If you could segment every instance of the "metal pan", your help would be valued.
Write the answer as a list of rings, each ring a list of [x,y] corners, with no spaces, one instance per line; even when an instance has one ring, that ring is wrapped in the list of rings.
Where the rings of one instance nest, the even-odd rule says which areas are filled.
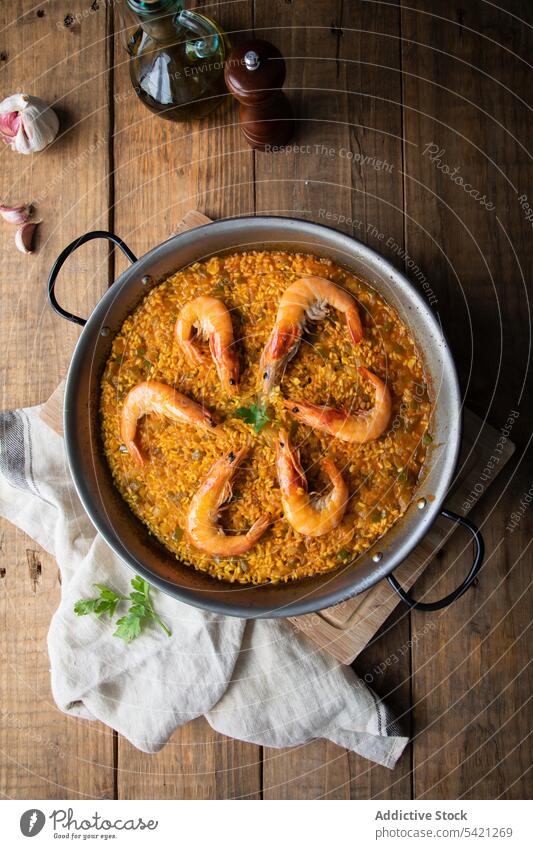
[[[441,609],[464,593],[472,583],[481,566],[484,550],[483,541],[476,527],[469,521],[441,508],[454,474],[461,439],[461,403],[455,365],[440,327],[423,298],[403,274],[369,247],[328,227],[294,219],[273,217],[244,217],[215,222],[172,237],[138,259],[116,235],[103,231],[88,233],[66,247],[55,263],[48,282],[49,302],[59,315],[84,327],[70,365],[65,392],[64,431],[69,467],[79,496],[93,524],[115,553],[130,567],[160,589],[185,602],[218,613],[248,618],[293,616],[322,609],[354,596],[386,577],[407,605],[427,610]],[[217,254],[237,252],[256,248],[306,252],[330,258],[365,280],[395,308],[412,333],[423,359],[433,407],[432,428],[433,438],[413,503],[396,523],[366,554],[330,573],[292,583],[257,586],[226,584],[182,564],[153,538],[131,512],[115,488],[100,442],[99,383],[114,337],[126,317],[154,285],[189,264]],[[474,538],[475,556],[467,577],[452,594],[436,602],[424,604],[414,601],[401,587],[391,573],[417,545],[439,514],[466,527]],[[77,247],[95,238],[109,239],[123,251],[132,263],[104,295],[87,321],[61,308],[53,290],[62,265]]]

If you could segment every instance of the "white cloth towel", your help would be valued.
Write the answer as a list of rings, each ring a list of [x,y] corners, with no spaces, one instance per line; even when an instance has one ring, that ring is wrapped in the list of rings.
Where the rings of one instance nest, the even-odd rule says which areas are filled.
[[[296,746],[315,738],[325,738],[392,769],[409,739],[401,735],[386,707],[350,668],[338,664],[280,619],[247,621],[204,612],[154,591],[154,607],[173,632],[169,639],[157,626],[146,626],[140,637],[128,644],[112,636],[114,628],[108,617],[76,616],[72,610],[76,600],[95,596],[93,583],[102,583],[127,596],[133,574],[97,534],[83,509],[70,478],[62,439],[39,418],[39,406],[0,414],[0,512],[56,558],[62,574],[62,595],[59,607],[52,619],[48,639],[53,694],[58,707],[65,713],[105,722],[145,752],[157,752],[177,727],[203,713],[216,732],[268,747]]]

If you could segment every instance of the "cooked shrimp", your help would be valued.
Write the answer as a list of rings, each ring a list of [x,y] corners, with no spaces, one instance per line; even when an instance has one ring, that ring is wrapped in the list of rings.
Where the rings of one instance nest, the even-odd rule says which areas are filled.
[[[120,425],[121,439],[129,453],[138,465],[144,465],[146,458],[136,441],[137,424],[139,419],[149,413],[154,413],[205,429],[216,427],[210,413],[203,407],[177,391],[172,387],[156,381],[146,381],[135,386],[127,395],[121,412]]]
[[[371,409],[351,413],[326,406],[320,406],[302,401],[290,400],[284,400],[285,406],[297,420],[308,425],[313,428],[326,432],[346,442],[353,443],[365,443],[378,438],[387,428],[391,414],[391,396],[387,385],[375,375],[363,367],[359,367],[360,374],[371,382],[375,390],[375,398],[374,405]]]
[[[175,327],[175,337],[178,343],[192,364],[200,364],[204,361],[202,355],[192,338],[194,335],[209,340],[210,351],[221,383],[228,394],[235,394],[239,380],[240,368],[238,355],[234,343],[233,327],[229,311],[221,300],[213,297],[199,296],[184,306],[179,314]]]
[[[297,532],[307,536],[316,537],[328,533],[339,525],[345,512],[348,500],[348,488],[336,466],[331,459],[324,459],[320,465],[332,483],[332,490],[326,496],[311,498],[308,492],[308,484],[300,462],[298,452],[291,446],[287,432],[280,429],[277,450],[277,472],[281,493],[283,509],[287,520]]]
[[[261,356],[260,367],[260,380],[261,392],[268,393],[280,378],[281,373],[286,364],[297,352],[305,327],[306,319],[317,321],[324,318],[328,305],[345,314],[351,341],[354,346],[363,338],[363,331],[356,301],[354,296],[328,279],[315,276],[307,276],[299,279],[289,286],[282,295],[278,308],[275,324]]]
[[[232,494],[231,481],[236,470],[249,451],[246,447],[236,453],[232,452],[216,461],[193,497],[186,520],[186,533],[191,543],[198,549],[213,556],[230,557],[244,554],[258,541],[270,523],[269,514],[262,514],[245,534],[226,536],[217,523],[221,505],[230,499]]]

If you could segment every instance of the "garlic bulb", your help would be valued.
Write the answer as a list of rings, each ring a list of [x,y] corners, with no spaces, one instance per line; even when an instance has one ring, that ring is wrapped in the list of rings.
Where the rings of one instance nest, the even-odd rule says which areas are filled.
[[[55,112],[40,98],[26,94],[19,93],[6,98],[0,104],[0,136],[4,142],[17,152],[24,154],[28,154],[42,150],[53,141],[59,129],[59,121]]]

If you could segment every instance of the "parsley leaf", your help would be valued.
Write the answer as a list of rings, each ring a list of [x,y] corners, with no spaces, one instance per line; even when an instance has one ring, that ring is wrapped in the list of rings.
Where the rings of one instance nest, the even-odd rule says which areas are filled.
[[[100,591],[100,597],[105,600],[111,602],[117,602],[125,598],[125,597],[119,595],[109,588],[101,584],[96,583],[92,585]]]
[[[117,622],[117,627],[113,635],[122,639],[127,643],[139,636],[141,632],[141,626],[142,618],[130,612],[128,615],[120,618]]]
[[[236,415],[245,422],[253,427],[256,434],[260,433],[260,432],[271,419],[267,413],[266,405],[263,401],[257,404],[252,403],[249,407],[244,406],[240,407],[236,410]]]
[[[139,576],[135,576],[131,581],[131,585],[133,589],[145,595],[148,595],[150,590],[150,586],[148,582],[143,579]]]
[[[112,618],[119,602],[126,598],[119,595],[111,589],[101,584],[92,585],[99,591],[99,597],[92,599],[84,599],[77,601],[74,607],[74,612],[79,616],[86,615],[93,612],[98,618],[106,613]]]
[[[117,626],[113,635],[122,639],[127,643],[139,636],[144,625],[151,621],[156,622],[168,636],[171,636],[171,631],[154,610],[150,594],[151,587],[148,582],[137,575],[131,582],[133,590],[129,596],[123,596],[116,593],[111,589],[101,584],[93,584],[99,592],[99,597],[92,599],[81,599],[74,604],[74,612],[79,616],[94,613],[98,618],[106,612],[111,619],[114,615],[118,604],[123,601],[130,601],[130,606],[126,615],[117,620]]]
[[[76,602],[74,606],[74,611],[76,615],[81,616],[96,612],[96,607],[100,600],[98,599],[84,599]]]

